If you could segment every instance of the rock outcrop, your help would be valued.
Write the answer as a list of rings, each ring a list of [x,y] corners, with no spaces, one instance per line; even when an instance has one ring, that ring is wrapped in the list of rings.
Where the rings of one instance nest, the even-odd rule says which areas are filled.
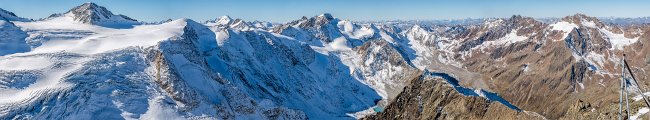
[[[430,76],[423,74],[410,81],[411,82],[385,110],[374,115],[369,116],[362,118],[367,120],[382,119],[420,119],[424,120],[443,119],[484,119],[488,120],[501,119],[513,119],[540,120],[545,118],[535,113],[524,111],[518,111],[511,109],[500,103],[491,101],[485,98],[476,96],[466,96],[460,93],[442,78]]]

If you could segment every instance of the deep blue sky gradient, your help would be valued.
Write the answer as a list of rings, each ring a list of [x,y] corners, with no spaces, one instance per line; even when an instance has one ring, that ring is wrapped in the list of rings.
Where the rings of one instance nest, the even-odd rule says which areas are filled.
[[[429,20],[475,18],[500,17],[508,17],[514,14],[533,17],[561,17],[579,13],[583,13],[590,16],[603,17],[643,17],[650,16],[650,0],[525,0],[393,0],[0,0],[0,8],[16,13],[18,16],[36,19],[46,17],[54,13],[62,13],[86,2],[93,2],[106,7],[114,13],[123,14],[141,21],[160,21],[168,19],[189,18],[198,21],[203,21],[225,15],[250,21],[257,20],[275,22],[286,22],[298,19],[303,16],[313,16],[323,13],[332,13],[335,17],[359,21],[398,20]]]

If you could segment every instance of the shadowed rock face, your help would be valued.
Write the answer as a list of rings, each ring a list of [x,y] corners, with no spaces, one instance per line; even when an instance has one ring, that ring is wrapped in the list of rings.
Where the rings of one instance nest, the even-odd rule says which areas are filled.
[[[367,117],[362,119],[374,120],[375,119],[420,119],[424,120],[443,119],[485,119],[489,120],[498,119],[525,119],[529,120],[542,119],[544,118],[536,114],[523,111],[521,112],[511,109],[498,102],[493,102],[485,98],[477,96],[466,96],[460,93],[442,78],[425,75],[420,75],[411,81],[411,82],[384,111]]]

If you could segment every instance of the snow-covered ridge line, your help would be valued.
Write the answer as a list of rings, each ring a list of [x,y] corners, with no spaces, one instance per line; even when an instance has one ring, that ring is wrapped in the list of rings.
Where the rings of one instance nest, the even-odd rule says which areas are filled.
[[[187,23],[188,19],[181,19],[158,25],[147,25],[137,26],[132,29],[109,29],[81,24],[77,24],[73,22],[62,20],[53,19],[48,21],[30,22],[19,22],[16,24],[24,29],[48,31],[59,26],[72,29],[85,30],[94,30],[92,35],[86,36],[81,39],[75,40],[51,40],[46,42],[42,45],[35,48],[30,52],[35,53],[45,53],[63,51],[81,54],[92,54],[101,53],[122,48],[134,46],[150,46],[154,45],[158,42],[181,34],[183,29]]]
[[[31,20],[26,18],[18,17],[17,15],[12,12],[5,10],[1,8],[0,9],[0,21],[23,21],[21,22],[33,21]]]

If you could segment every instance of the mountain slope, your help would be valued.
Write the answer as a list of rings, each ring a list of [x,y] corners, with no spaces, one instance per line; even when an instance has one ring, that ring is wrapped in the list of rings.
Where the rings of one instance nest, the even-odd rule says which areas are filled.
[[[15,53],[26,52],[30,50],[30,48],[24,40],[27,36],[28,35],[13,23],[8,21],[0,21],[0,56],[11,54]]]
[[[10,12],[0,8],[0,20],[13,21],[21,21],[25,22],[27,21],[31,21],[31,20],[24,18],[19,17],[12,12]]]

